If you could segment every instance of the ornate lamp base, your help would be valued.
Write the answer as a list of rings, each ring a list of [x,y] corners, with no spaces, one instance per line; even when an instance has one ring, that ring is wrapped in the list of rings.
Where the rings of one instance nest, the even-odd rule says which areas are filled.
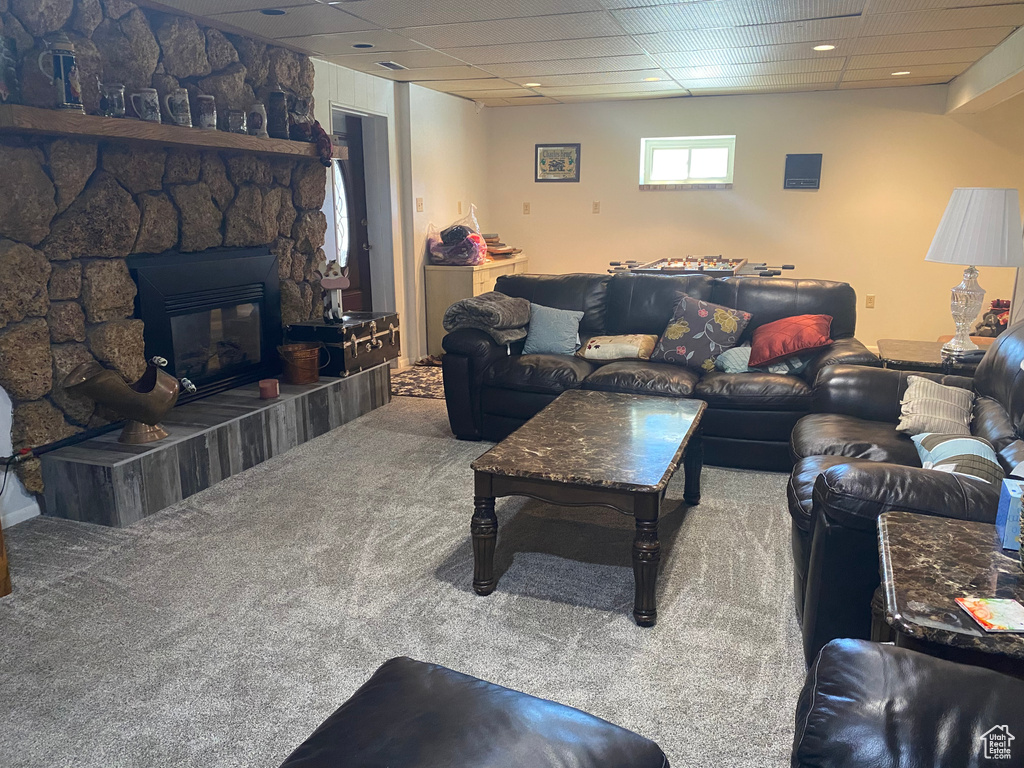
[[[951,310],[956,329],[954,337],[942,347],[942,356],[956,357],[979,348],[970,338],[970,327],[980,312],[986,291],[977,282],[979,271],[973,266],[969,266],[964,270],[962,282],[951,289]]]

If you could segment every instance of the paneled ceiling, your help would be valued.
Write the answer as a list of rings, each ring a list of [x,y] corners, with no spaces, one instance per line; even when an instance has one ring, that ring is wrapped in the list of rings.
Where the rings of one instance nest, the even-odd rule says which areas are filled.
[[[241,0],[160,0],[161,4],[292,47],[343,66],[399,81],[408,81],[493,106],[746,93],[769,93],[947,83],[1024,24],[1024,0],[693,0],[687,3],[652,0],[303,0]],[[403,67],[395,71],[382,67],[380,61]]]

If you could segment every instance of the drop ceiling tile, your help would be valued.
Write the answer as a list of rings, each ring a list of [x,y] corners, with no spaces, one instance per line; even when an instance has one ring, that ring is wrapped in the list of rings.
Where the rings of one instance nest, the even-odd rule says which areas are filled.
[[[460,67],[446,67],[413,69],[393,71],[378,67],[374,70],[362,70],[372,74],[398,82],[441,81],[445,80],[449,81],[487,78],[489,73],[468,65],[464,65]]]
[[[613,101],[629,101],[678,98],[689,98],[689,93],[685,91],[679,92],[660,92],[633,94],[627,93],[615,93],[588,95],[560,96],[557,100],[563,104],[604,102]]]
[[[961,63],[971,64],[981,58],[992,49],[988,47],[970,48],[944,49],[929,51],[910,51],[898,53],[891,53],[850,56],[847,65],[849,69],[862,69],[891,67],[900,68],[923,65]]]
[[[792,43],[814,43],[820,41],[830,41],[855,35],[861,18],[841,18],[820,21],[794,22],[730,28],[664,32],[633,36],[637,43],[650,53],[772,45]]]
[[[484,42],[498,44],[575,39],[621,35],[622,31],[608,12],[592,12],[588,13],[553,15],[534,17],[404,28],[401,33],[430,47],[443,48],[463,46],[470,42]]]
[[[676,83],[669,81],[662,82],[590,85],[584,85],[544,88],[536,89],[541,91],[543,95],[557,98],[561,96],[580,95],[591,95],[605,93],[634,93],[670,91],[680,91],[685,90]]]
[[[533,90],[519,88],[511,89],[479,90],[468,91],[456,90],[448,88],[438,88],[434,87],[434,83],[428,82],[418,84],[418,85],[440,91],[472,100],[492,98],[499,98],[508,99],[536,95]]]
[[[759,87],[745,87],[690,88],[692,96],[751,95],[773,93],[792,93],[835,90],[835,86],[826,84],[805,84],[801,85],[778,86],[774,87],[763,86]]]
[[[531,106],[555,104],[559,103],[558,101],[552,98],[537,96],[530,96],[532,97],[513,98],[507,99],[506,102],[511,106]]]
[[[1014,31],[1014,27],[996,27],[992,28],[953,30],[925,33],[863,37],[850,41],[846,52],[852,55],[859,55],[947,49],[975,47],[995,46]]]
[[[643,53],[641,49],[630,37],[619,36],[581,40],[534,42],[535,43],[463,47],[444,49],[444,52],[468,63],[480,65],[538,60],[627,55]]]
[[[676,30],[683,31],[698,28],[714,28],[816,19],[858,14],[863,10],[865,0],[789,0],[782,2],[763,0],[721,0],[717,2],[693,2],[613,11],[615,17],[627,32],[634,34],[653,33]]]
[[[916,66],[912,67],[908,66],[903,70],[898,70],[891,67],[864,69],[847,69],[843,76],[843,82],[859,80],[878,80],[891,77],[894,85],[898,85],[901,81],[913,78],[943,78],[945,82],[960,74],[970,65],[965,63],[963,64],[944,64]],[[892,76],[893,71],[910,71],[910,76]]]
[[[838,82],[840,73],[835,71],[828,73],[801,73],[740,77],[705,78],[684,80],[682,84],[690,90],[716,88],[743,87],[786,87],[794,85],[803,85],[820,84],[833,85]]]
[[[410,69],[432,68],[437,69],[465,69],[469,66],[440,52],[427,49],[422,50],[394,52],[382,51],[367,53],[332,55],[327,56],[326,60],[336,64],[360,71],[373,72],[384,71],[377,65],[377,61],[392,61]],[[486,73],[477,71],[476,77],[486,77]]]
[[[521,89],[521,85],[497,78],[489,78],[485,79],[465,79],[424,81],[421,83],[437,90],[457,90],[461,92],[472,91],[487,91],[500,90]]]
[[[348,10],[373,23],[393,29],[442,23],[456,23],[542,15],[603,10],[599,0],[517,0],[513,2],[501,0],[363,0],[357,3],[345,3]]]
[[[947,81],[940,77],[936,78],[930,78],[926,77],[918,78],[895,78],[889,77],[888,79],[869,81],[853,81],[840,83],[839,88],[844,90],[866,88],[897,87],[902,87],[920,85],[932,85],[943,84]],[[892,81],[899,80],[898,84]]]
[[[213,15],[209,18],[213,21],[231,25],[268,39],[309,35],[314,32],[320,34],[356,31],[375,29],[374,25],[334,7],[316,4],[286,8],[286,14],[278,16],[268,16],[253,10]]]
[[[659,69],[647,69],[622,72],[590,73],[562,75],[555,75],[536,78],[535,82],[540,82],[543,87],[548,87],[582,85],[644,82],[647,77],[657,77],[664,81],[671,80],[669,74]],[[534,82],[534,79],[518,78],[520,82]]]
[[[477,101],[487,107],[491,107],[510,106],[509,102],[504,99],[482,99]]]
[[[920,11],[911,13],[902,13],[873,15],[864,19],[861,31],[861,36],[920,33],[947,30],[963,30],[988,27],[1020,26],[1024,21],[1024,5],[1018,4],[965,9]]]
[[[973,7],[979,7],[991,5],[1005,5],[1024,2],[1024,0],[872,0],[865,10],[865,14],[870,15],[878,14],[907,12],[932,9],[939,9]]]
[[[390,53],[417,50],[428,52],[423,46],[394,33],[384,30],[367,30],[363,31],[330,34],[321,34],[297,37],[288,37],[280,38],[281,42],[291,46],[323,55],[334,56],[359,54],[374,57],[378,60],[390,58]],[[363,53],[364,49],[353,48],[353,45],[367,43],[373,45],[373,53]]]
[[[530,61],[488,64],[483,66],[491,73],[499,76],[518,78],[565,74],[593,73],[635,70],[651,67],[651,58],[643,54],[634,55],[587,58],[560,59],[544,61]]]
[[[683,81],[698,78],[724,78],[733,77],[826,72],[837,72],[843,68],[846,60],[842,57],[831,57],[820,59],[809,59],[729,65],[711,65],[673,69],[667,71],[676,80]]]
[[[161,0],[160,4],[167,7],[187,13],[199,16],[210,16],[228,11],[258,10],[271,7],[276,8],[286,8],[295,6],[311,4],[311,0],[231,0],[229,4],[221,0]]]
[[[813,43],[797,43],[785,45],[756,46],[697,50],[677,52],[655,53],[651,55],[655,62],[664,68],[675,68],[724,64],[733,64],[824,59],[842,56],[847,44],[840,40],[835,40],[836,49],[828,52],[813,52]]]

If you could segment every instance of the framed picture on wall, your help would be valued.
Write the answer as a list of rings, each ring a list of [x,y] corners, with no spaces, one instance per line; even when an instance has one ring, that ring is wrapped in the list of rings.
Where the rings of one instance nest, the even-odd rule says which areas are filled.
[[[580,176],[580,143],[573,144],[536,144],[535,173],[535,182],[579,182]]]

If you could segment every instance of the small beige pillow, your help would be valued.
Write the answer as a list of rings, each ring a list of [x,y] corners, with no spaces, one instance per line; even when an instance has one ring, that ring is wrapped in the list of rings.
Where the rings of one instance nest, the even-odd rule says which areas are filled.
[[[919,376],[909,376],[908,381],[909,385],[901,402],[901,417],[896,430],[914,435],[925,433],[937,433],[966,436],[971,435],[970,427],[975,396],[973,392],[962,388],[943,385]]]
[[[587,343],[576,352],[577,356],[594,362],[606,362],[622,360],[649,360],[658,340],[658,335],[631,334],[615,336],[596,336],[589,339]]]

